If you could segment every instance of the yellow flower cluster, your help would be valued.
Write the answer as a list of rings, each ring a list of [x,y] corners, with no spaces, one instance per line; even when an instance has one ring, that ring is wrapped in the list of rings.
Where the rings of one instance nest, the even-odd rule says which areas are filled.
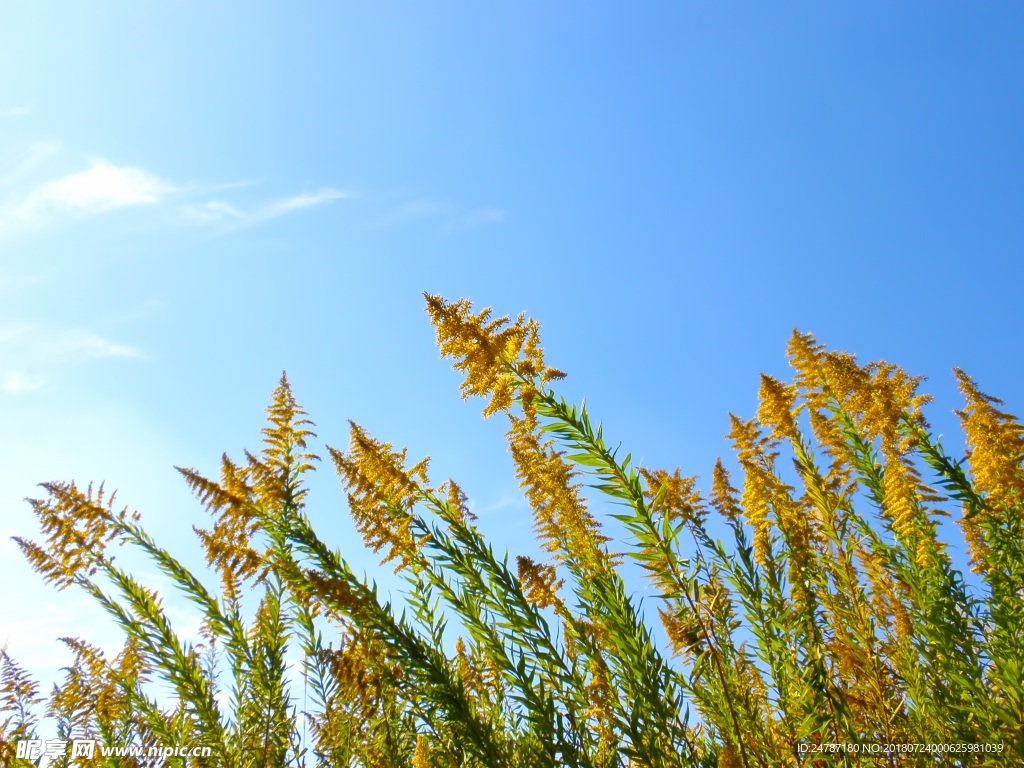
[[[659,607],[658,611],[661,622],[668,638],[674,655],[691,660],[702,640],[698,618],[692,614],[685,615],[681,612]]]
[[[179,468],[188,486],[215,518],[211,530],[196,528],[195,532],[204,550],[207,564],[215,568],[220,576],[225,596],[230,600],[238,600],[243,584],[261,579],[266,572],[267,565],[265,556],[251,545],[261,530],[255,493],[248,480],[248,468],[239,468],[225,454],[222,458],[219,482],[211,481],[194,470]]]
[[[763,436],[756,421],[744,422],[731,415],[732,429],[728,435],[733,441],[744,476],[743,490],[740,504],[754,532],[754,559],[765,566],[770,543],[771,522],[768,515],[773,512],[776,525],[786,536],[791,556],[790,564],[798,570],[806,565],[816,536],[805,505],[794,496],[794,489],[781,481],[774,471],[774,462],[779,454],[771,449],[775,440]]]
[[[486,417],[507,410],[512,404],[518,381],[539,378],[541,382],[562,378],[564,374],[545,365],[539,341],[539,324],[521,314],[510,324],[508,316],[492,319],[492,312],[488,307],[474,315],[471,302],[465,299],[449,302],[436,295],[425,294],[428,314],[436,330],[437,342],[442,355],[455,358],[454,368],[466,374],[460,389],[463,397],[482,396],[490,398],[482,413]]]
[[[709,499],[712,506],[728,520],[735,521],[739,519],[741,512],[737,490],[731,485],[729,475],[720,458],[717,458],[713,469],[711,493]]]
[[[246,452],[247,464],[240,468],[226,456],[222,457],[220,479],[214,482],[192,469],[178,468],[189,487],[214,517],[212,529],[195,529],[204,550],[207,564],[216,569],[221,578],[225,596],[231,600],[237,599],[243,584],[261,579],[268,569],[266,555],[250,546],[261,531],[260,517],[269,514],[282,514],[287,506],[301,507],[305,491],[299,481],[299,475],[310,469],[317,456],[305,450],[307,438],[316,436],[307,427],[312,425],[292,394],[286,377],[283,373],[267,410],[269,426],[263,429],[264,448],[259,457]]]
[[[478,668],[473,663],[468,652],[462,636],[458,636],[455,641],[454,647],[456,667],[459,673],[460,682],[467,690],[478,691],[482,688],[481,680]]]
[[[555,568],[550,565],[542,565],[525,556],[516,556],[519,581],[523,584],[525,598],[538,607],[542,609],[552,606],[562,609],[563,605],[557,594],[563,583],[557,576]]]
[[[753,531],[754,560],[762,565],[767,565],[771,538],[771,514],[779,531],[784,534],[789,550],[788,562],[794,587],[803,590],[805,578],[803,574],[814,556],[815,549],[820,545],[820,536],[805,499],[796,497],[794,488],[783,482],[775,472],[774,465],[778,452],[771,449],[778,443],[778,438],[762,435],[758,422],[754,420],[745,422],[731,415],[732,429],[728,435],[733,441],[744,476],[743,489],[740,505]],[[776,430],[785,430],[785,418],[779,418],[783,426],[776,426]]]
[[[113,662],[109,662],[100,648],[76,638],[62,638],[62,642],[74,653],[74,662],[65,669],[65,679],[62,684],[54,686],[49,705],[49,714],[61,721],[71,723],[75,729],[72,734],[78,738],[95,738],[99,735],[96,728],[132,718],[131,686],[143,680],[149,669],[137,646],[130,640]]]
[[[857,550],[857,555],[871,588],[870,603],[872,611],[878,625],[884,627],[892,627],[895,631],[897,642],[903,642],[912,633],[912,624],[906,602],[908,588],[886,566],[879,555],[861,546]]]
[[[118,524],[130,518],[127,511],[113,512],[114,494],[107,496],[102,485],[94,492],[92,484],[83,492],[73,483],[47,483],[42,486],[49,494],[48,500],[30,499],[29,502],[46,538],[45,548],[16,536],[15,540],[34,569],[59,589],[65,589],[79,575],[87,577],[96,572],[97,563],[103,561],[105,546],[118,535]],[[137,514],[132,514],[131,519],[137,519]]]
[[[491,663],[489,657],[481,651],[480,646],[476,645],[468,646],[460,635],[455,642],[455,661],[462,686],[482,709],[487,709],[500,687],[496,669]]]
[[[535,528],[546,550],[563,560],[571,560],[590,573],[602,572],[611,567],[610,559],[603,545],[609,540],[600,533],[600,525],[587,509],[580,492],[580,485],[575,479],[576,473],[560,452],[555,450],[550,441],[541,444],[540,428],[535,416],[528,412],[522,419],[510,415],[511,428],[507,436],[517,475],[534,512]]]
[[[960,522],[972,559],[972,568],[980,570],[986,558],[988,548],[982,529],[982,524],[988,515],[995,524],[1008,520],[1011,515],[1018,514],[1024,499],[1024,429],[1014,416],[998,409],[1002,401],[981,392],[971,378],[960,369],[953,369],[966,402],[964,409],[957,412],[966,436],[969,462],[974,486],[984,496],[986,508],[974,517],[969,517],[966,507]]]
[[[810,335],[794,332],[789,345],[790,360],[797,372],[797,384],[803,390],[809,410],[812,430],[834,460],[830,476],[834,486],[847,481],[849,471],[837,467],[850,464],[852,457],[838,421],[838,414],[845,414],[869,443],[877,440],[885,463],[882,487],[883,514],[890,520],[893,530],[913,552],[919,565],[928,565],[943,550],[935,537],[935,527],[922,503],[939,498],[922,481],[908,454],[918,441],[916,427],[927,427],[921,408],[932,398],[916,393],[922,378],[908,375],[897,366],[884,362],[873,362],[862,366],[848,353],[824,351]]]
[[[458,520],[464,524],[471,523],[477,518],[469,509],[467,504],[468,498],[459,485],[453,480],[450,479],[443,484],[439,490],[444,494],[444,500],[449,510],[453,511]]]
[[[739,754],[731,744],[725,744],[719,752],[717,764],[719,768],[745,768]]]
[[[368,546],[375,552],[387,549],[382,563],[398,558],[398,571],[419,559],[419,544],[411,534],[412,508],[422,494],[422,488],[427,482],[426,471],[429,459],[424,459],[410,468],[405,469],[406,449],[394,452],[390,443],[377,441],[354,423],[350,423],[350,445],[347,453],[329,449],[336,468],[346,489],[353,521]]]
[[[798,440],[798,434],[794,418],[794,409],[795,393],[793,388],[768,375],[762,374],[760,378],[759,401],[757,416],[759,422],[770,429],[772,436],[778,440]]]
[[[606,753],[613,748],[616,742],[616,736],[613,725],[615,721],[613,706],[615,695],[612,689],[609,670],[603,658],[596,656],[590,659],[588,666],[590,677],[586,687],[586,691],[589,704],[585,715],[593,721],[598,739],[598,753]]]
[[[903,454],[914,444],[914,436],[901,431],[901,424],[905,419],[925,426],[921,408],[931,400],[930,396],[916,394],[922,377],[909,377],[900,367],[884,362],[873,362],[861,367],[854,356],[841,352],[828,352],[814,342],[812,335],[795,333],[789,343],[790,360],[797,372],[797,382],[807,391],[817,391],[819,397],[808,397],[812,406],[825,405],[822,396],[835,400],[841,409],[852,416],[868,440],[880,439],[883,453],[887,458]]]
[[[770,547],[771,524],[769,518],[771,495],[770,486],[763,464],[773,458],[766,453],[767,440],[762,436],[755,421],[743,421],[730,413],[731,429],[727,436],[732,440],[744,473],[744,479],[740,505],[748,523],[753,530],[754,560],[762,565],[766,566]]]
[[[879,439],[883,456],[889,461],[896,461],[916,443],[914,432],[901,428],[904,422],[926,426],[921,408],[931,400],[931,396],[916,394],[922,378],[909,376],[900,367],[884,362],[874,362],[860,367],[855,357],[846,353],[825,351],[821,345],[817,345],[811,335],[794,332],[789,344],[790,363],[796,370],[796,382],[804,392],[811,411],[829,410],[830,400],[835,402],[842,411],[850,415],[868,440]],[[841,429],[836,424],[834,429],[816,437],[825,444],[842,443]]]
[[[733,656],[733,673],[738,683],[738,689],[747,693],[750,698],[751,711],[756,712],[758,717],[763,718],[774,741],[775,735],[773,726],[777,726],[778,722],[773,722],[773,704],[770,698],[763,674],[752,660],[752,656],[748,651],[746,641],[739,643]]]
[[[299,406],[291,390],[286,376],[283,372],[280,381],[273,394],[271,403],[267,410],[269,426],[260,430],[264,436],[264,448],[259,466],[265,468],[266,482],[257,484],[256,491],[265,506],[270,507],[283,502],[300,505],[306,490],[298,487],[297,477],[313,467],[312,462],[318,460],[318,456],[306,450],[307,440],[317,435],[306,427],[314,426],[303,409]]]
[[[342,578],[313,569],[307,569],[302,572],[304,578],[294,584],[297,598],[310,610],[318,614],[322,606],[327,616],[343,626],[350,624],[349,616],[359,609],[361,598],[353,592],[350,584]]]
[[[830,466],[825,479],[831,491],[841,493],[849,488],[851,471],[850,452],[843,435],[842,427],[833,416],[827,387],[822,370],[822,361],[827,353],[823,345],[817,344],[811,334],[801,334],[794,330],[787,347],[790,364],[795,370],[795,385],[802,397],[801,408],[806,411],[812,433],[830,459]]]
[[[416,739],[416,742],[412,759],[412,768],[434,768],[434,764],[431,758],[431,752],[428,737],[423,734],[419,734]]]
[[[969,450],[969,460],[975,486],[986,498],[988,505],[1002,513],[1024,501],[1024,428],[1015,417],[996,408],[1002,401],[981,392],[971,378],[961,370],[955,369],[959,387],[966,400],[966,408],[957,412],[963,426]]]
[[[699,492],[695,487],[697,476],[682,476],[678,467],[670,474],[667,470],[659,468],[653,470],[640,467],[639,472],[645,484],[645,494],[652,503],[651,512],[657,511],[673,521],[702,523],[707,514]]]
[[[645,485],[644,495],[652,515],[658,514],[672,522],[693,526],[697,530],[702,530],[707,510],[696,487],[697,476],[682,476],[678,467],[671,474],[663,469],[652,469],[640,468],[639,473]],[[677,593],[679,573],[665,562],[663,553],[656,542],[648,540],[642,543],[639,555],[647,564],[649,578],[663,596]]]
[[[401,667],[391,656],[384,644],[370,634],[361,630],[354,630],[345,637],[340,648],[322,651],[322,660],[326,662],[342,693],[342,700],[354,703],[358,708],[360,715],[370,721],[381,712],[385,702],[382,694],[401,678]]]

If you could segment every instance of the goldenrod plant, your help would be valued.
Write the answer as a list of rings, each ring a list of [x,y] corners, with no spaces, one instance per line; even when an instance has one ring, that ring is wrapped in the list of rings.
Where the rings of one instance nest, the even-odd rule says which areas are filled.
[[[484,398],[484,416],[508,419],[507,440],[544,558],[495,551],[482,534],[457,482],[431,480],[427,465],[352,423],[347,449],[325,449],[343,484],[356,529],[409,584],[403,605],[392,605],[315,531],[306,509],[305,475],[315,469],[312,426],[283,376],[272,397],[262,450],[237,462],[223,457],[219,479],[181,468],[185,481],[212,516],[211,528],[196,532],[220,584],[210,588],[149,537],[136,516],[117,508],[105,489],[50,482],[33,505],[44,540],[16,540],[33,567],[55,587],[84,589],[119,623],[127,642],[112,660],[82,639],[65,638],[74,660],[45,708],[64,738],[210,746],[210,758],[168,758],[168,765],[397,768],[682,767],[1024,765],[1024,427],[958,370],[967,456],[952,458],[928,430],[919,379],[888,363],[863,364],[796,331],[789,342],[792,382],[762,376],[756,417],[730,420],[736,470],[716,460],[706,486],[678,470],[637,466],[618,452],[584,406],[567,403],[553,387],[563,374],[545,363],[536,321],[475,311],[469,301],[425,298],[441,352],[464,376],[462,396]],[[0,763],[16,766],[15,741],[37,736],[42,698],[30,678],[5,653],[0,659]],[[189,644],[177,634],[155,593],[106,554],[114,544],[139,548],[203,614],[203,644]],[[971,557],[969,578],[954,567],[938,519],[954,513]],[[658,600],[643,607],[626,582],[627,559],[640,566]],[[149,693],[155,680],[174,691],[171,705]],[[301,655],[301,670],[288,669],[288,653]]]

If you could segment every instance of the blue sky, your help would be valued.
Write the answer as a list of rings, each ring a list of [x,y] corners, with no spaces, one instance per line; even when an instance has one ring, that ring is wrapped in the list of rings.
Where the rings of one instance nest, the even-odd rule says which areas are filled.
[[[499,546],[528,549],[529,512],[516,487],[500,421],[482,422],[478,404],[458,400],[458,377],[438,358],[420,294],[425,290],[540,319],[550,363],[571,373],[562,390],[589,408],[637,459],[708,476],[715,457],[726,452],[727,412],[753,416],[759,371],[786,375],[784,345],[794,326],[865,359],[885,358],[925,376],[938,401],[929,414],[938,431],[955,437],[953,365],[1021,410],[1020,257],[1024,243],[1024,12],[1018,4],[837,4],[384,3],[230,4],[106,2],[5,7],[0,36],[0,534],[33,536],[36,528],[24,499],[45,479],[106,480],[170,549],[198,562],[190,525],[205,523],[171,466],[178,463],[214,473],[220,454],[257,446],[264,406],[283,368],[327,443],[344,447],[349,417],[418,457],[430,453],[436,481],[452,475],[468,490],[484,529]],[[52,638],[73,633],[114,646],[118,637],[98,610],[78,595],[51,593],[7,543],[0,543],[0,643],[47,680],[66,662]],[[375,568],[350,531],[339,486],[326,466],[316,479],[310,510],[328,536],[359,564]],[[168,595],[171,612],[188,632],[192,617]]]

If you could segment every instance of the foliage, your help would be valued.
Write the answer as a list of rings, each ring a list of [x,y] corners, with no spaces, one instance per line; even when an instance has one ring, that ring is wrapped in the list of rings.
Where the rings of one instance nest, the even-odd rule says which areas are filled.
[[[610,447],[584,407],[567,404],[550,386],[563,375],[544,363],[536,322],[474,313],[469,302],[426,296],[441,352],[465,375],[462,395],[485,397],[484,416],[505,415],[509,447],[548,562],[496,553],[485,541],[456,482],[431,483],[426,466],[352,424],[347,450],[327,449],[347,493],[349,510],[360,533],[408,582],[405,609],[391,605],[316,533],[306,512],[304,478],[317,460],[307,445],[314,435],[284,376],[274,393],[262,450],[239,463],[223,457],[219,479],[178,470],[213,517],[212,528],[196,532],[221,586],[212,591],[152,539],[104,490],[51,482],[32,504],[46,541],[17,540],[33,568],[58,588],[74,586],[91,594],[126,633],[125,651],[113,660],[80,639],[64,639],[75,659],[48,702],[62,735],[126,742],[209,745],[211,766],[390,766],[759,767],[790,765],[1004,765],[1024,763],[1024,552],[1024,428],[959,370],[956,374],[967,403],[959,414],[970,450],[960,461],[950,457],[928,431],[918,379],[885,362],[863,365],[796,332],[790,342],[791,384],[763,375],[756,419],[731,418],[738,479],[716,462],[706,497],[681,471],[638,467]],[[204,616],[204,645],[189,645],[176,633],[156,593],[113,562],[112,546],[133,546],[146,554]],[[35,732],[40,696],[26,674],[3,654],[0,761],[14,766],[13,742]],[[813,747],[828,744],[999,744],[1000,753],[814,753]],[[659,599],[657,609],[669,646],[664,649],[624,580],[624,556],[641,566]],[[956,507],[976,578],[969,581],[952,566],[937,520]],[[583,491],[583,480],[614,503],[626,552],[619,554]],[[313,699],[300,713],[288,650],[302,652],[301,680]],[[161,704],[147,692],[151,679],[170,684],[175,704]],[[243,596],[254,594],[259,606],[247,613]]]

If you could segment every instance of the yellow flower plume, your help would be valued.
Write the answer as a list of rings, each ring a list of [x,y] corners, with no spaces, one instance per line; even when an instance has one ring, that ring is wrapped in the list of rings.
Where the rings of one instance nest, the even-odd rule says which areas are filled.
[[[546,550],[565,560],[571,560],[590,572],[602,571],[612,567],[611,560],[604,546],[608,539],[600,533],[600,524],[589,512],[580,492],[580,483],[575,480],[576,471],[549,442],[541,443],[539,425],[534,414],[528,413],[522,418],[509,416],[512,426],[507,435],[518,479],[534,512],[535,528]]]
[[[480,396],[490,398],[482,414],[487,417],[511,407],[519,380],[539,377],[542,382],[564,377],[563,373],[545,365],[539,341],[539,324],[521,314],[510,324],[508,316],[492,319],[492,310],[488,308],[474,314],[471,302],[465,298],[449,303],[440,296],[425,294],[428,314],[436,330],[437,342],[442,356],[455,358],[454,368],[466,375],[460,389],[463,397]]]
[[[522,584],[525,596],[529,601],[541,609],[551,606],[565,608],[557,593],[564,581],[557,579],[557,574],[554,566],[538,564],[529,557],[517,556],[517,568],[519,580]]]
[[[977,516],[969,517],[966,506],[960,522],[971,557],[972,568],[979,572],[988,558],[988,548],[981,524],[987,521],[1004,526],[1012,514],[1018,515],[1024,496],[1024,428],[1014,416],[996,408],[1003,402],[980,391],[974,381],[960,369],[953,369],[966,402],[964,409],[957,412],[965,434],[968,450],[968,458],[974,486],[985,499],[985,507]]]
[[[399,558],[398,571],[419,559],[419,544],[411,534],[412,508],[421,495],[427,480],[426,470],[429,459],[425,459],[410,468],[405,469],[406,449],[394,452],[390,443],[377,441],[356,424],[350,422],[350,446],[347,453],[329,448],[332,459],[346,489],[352,517],[357,529],[374,553],[386,548],[384,562]]]
[[[29,502],[46,538],[45,548],[18,537],[14,539],[36,571],[59,589],[67,588],[78,576],[91,576],[104,557],[105,547],[119,534],[119,524],[129,519],[138,520],[137,513],[129,515],[126,508],[119,512],[113,512],[114,494],[106,495],[102,484],[95,492],[91,483],[83,493],[74,483],[46,483],[41,486],[50,494],[48,499],[30,499]]]

